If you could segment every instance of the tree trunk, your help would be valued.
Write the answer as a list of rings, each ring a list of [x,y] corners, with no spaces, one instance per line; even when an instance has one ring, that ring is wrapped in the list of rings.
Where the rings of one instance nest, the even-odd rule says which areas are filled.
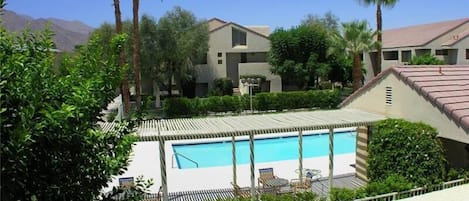
[[[378,32],[377,37],[377,41],[378,41],[380,45],[377,48],[376,62],[376,66],[373,66],[374,76],[376,76],[381,72],[382,66],[382,46],[381,48],[382,42],[382,16],[381,7],[380,3],[377,3],[377,10],[376,14],[377,24],[377,30]]]
[[[169,71],[168,76],[167,80],[168,78],[168,84],[167,88],[168,92],[168,97],[172,97],[172,86],[173,70],[173,64],[174,63],[170,62],[168,64]]]
[[[125,72],[123,77],[122,79],[121,88],[121,92],[123,100],[124,108],[124,116],[128,116],[130,109],[130,95],[128,82],[127,77],[127,72]],[[115,15],[116,31],[117,35],[122,33],[122,24],[120,8],[120,1],[118,0],[114,0]],[[125,58],[124,51],[121,51],[119,55],[118,62],[119,67],[123,67],[125,62]]]
[[[139,8],[139,0],[133,0],[133,64],[134,76],[136,95],[136,102],[137,108],[138,110],[141,106],[141,88],[140,90],[141,83],[140,78],[139,57],[139,18],[138,12]]]
[[[362,68],[360,54],[358,53],[353,53],[353,68],[352,73],[353,87],[353,91],[354,91],[358,90],[361,86],[362,82],[362,73],[361,66]]]
[[[160,108],[161,107],[160,90],[158,83],[157,84],[156,80],[154,80],[152,81],[153,85],[153,91],[155,98],[155,106],[156,108]]]

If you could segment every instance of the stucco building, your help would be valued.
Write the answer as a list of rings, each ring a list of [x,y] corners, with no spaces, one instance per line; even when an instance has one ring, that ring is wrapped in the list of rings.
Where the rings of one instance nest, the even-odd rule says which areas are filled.
[[[281,91],[281,77],[274,75],[270,72],[270,66],[267,62],[267,53],[270,48],[270,43],[268,36],[270,32],[269,27],[263,26],[244,26],[231,22],[227,22],[214,18],[208,21],[210,34],[209,41],[209,49],[207,53],[207,59],[205,63],[197,66],[196,94],[200,96],[206,94],[208,89],[212,87],[214,79],[219,78],[228,77],[232,79],[235,88],[242,87],[239,82],[239,76],[242,75],[254,74],[267,76],[266,77],[271,91]]]
[[[469,65],[469,18],[462,19],[419,25],[393,29],[383,31],[382,56],[382,72],[388,67],[394,65],[404,65],[408,63],[412,57],[428,54],[434,55],[445,62],[445,64],[454,65]],[[373,70],[372,65],[375,65],[376,52],[371,52],[364,55],[364,61],[367,72],[365,79],[367,82],[373,78]]]
[[[469,65],[443,65],[441,66],[397,66],[389,68],[384,71],[341,103],[341,108],[352,108],[383,115],[392,118],[401,118],[412,121],[426,123],[434,127],[438,130],[440,138],[445,148],[448,161],[452,166],[459,167],[469,167]],[[366,159],[368,155],[366,149],[368,142],[368,135],[362,133],[358,135],[357,144],[357,157],[356,166],[357,173],[361,178],[366,178]]]

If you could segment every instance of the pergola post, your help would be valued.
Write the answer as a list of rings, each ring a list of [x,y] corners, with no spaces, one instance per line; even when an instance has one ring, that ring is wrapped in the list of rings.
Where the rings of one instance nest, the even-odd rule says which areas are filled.
[[[334,146],[334,130],[335,129],[331,128],[329,130],[329,179],[329,192],[331,192],[333,185],[333,170],[334,162],[333,164],[334,156],[334,150],[333,152]]]
[[[255,201],[256,196],[255,193],[255,170],[254,153],[254,133],[252,130],[249,135],[250,151],[250,169],[251,173],[250,177],[251,181],[251,200],[254,201]]]
[[[303,135],[302,130],[299,130],[299,180],[301,184],[303,181]]]
[[[168,201],[168,197],[167,178],[166,170],[165,149],[165,141],[161,139],[159,141],[159,145],[160,163],[160,168],[162,185],[163,201]]]
[[[237,185],[237,172],[236,155],[236,144],[235,137],[233,134],[232,139],[232,155],[233,171],[233,184],[236,185]]]

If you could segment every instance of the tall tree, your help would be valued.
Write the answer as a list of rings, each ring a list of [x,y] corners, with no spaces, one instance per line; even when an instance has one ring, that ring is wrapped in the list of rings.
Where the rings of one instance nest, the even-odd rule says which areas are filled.
[[[361,87],[362,83],[363,76],[362,67],[362,60],[360,55],[364,52],[374,48],[379,45],[374,39],[376,32],[368,28],[366,21],[353,21],[349,23],[343,23],[342,26],[343,26],[342,35],[336,35],[335,39],[336,43],[346,48],[347,51],[353,60],[352,78],[353,86],[353,90],[355,91]]]
[[[123,100],[124,111],[124,115],[129,115],[130,109],[130,97],[128,79],[126,71],[122,71],[125,73],[122,77],[122,81],[120,89]],[[115,19],[116,31],[117,34],[122,34],[122,24],[120,6],[120,0],[113,0],[114,2]],[[119,55],[118,61],[118,65],[122,68],[126,68],[124,62],[125,64],[125,55],[124,51],[121,51]]]
[[[133,0],[133,63],[134,77],[136,96],[136,102],[137,108],[138,110],[141,106],[141,85],[139,61],[139,42],[140,44],[139,35],[139,17],[138,13],[139,9],[139,0]]]
[[[140,26],[140,38],[142,47],[140,49],[140,61],[142,73],[142,79],[150,79],[152,82],[152,86],[153,94],[155,97],[155,107],[161,107],[160,98],[160,81],[164,79],[164,74],[160,61],[161,56],[161,52],[158,46],[157,29],[157,23],[155,19],[147,15],[143,15],[141,19]]]
[[[119,130],[104,132],[97,124],[101,119],[101,112],[114,97],[114,91],[121,81],[121,73],[123,69],[116,65],[118,52],[125,38],[121,35],[111,41],[113,56],[109,59],[103,54],[101,46],[92,38],[89,44],[80,48],[78,53],[61,64],[67,70],[65,75],[56,74],[53,70],[54,53],[50,51],[52,47],[51,33],[47,30],[42,34],[33,34],[26,32],[15,37],[0,26],[0,48],[2,52],[0,56],[0,123],[1,187],[1,200],[96,200],[101,189],[106,186],[111,177],[122,173],[123,167],[127,165],[132,145],[136,138],[128,134],[132,130],[118,126]]]
[[[172,90],[172,79],[174,79],[177,88],[182,95],[182,91],[181,87],[183,82],[186,81],[195,79],[194,63],[201,60],[208,50],[208,44],[209,32],[207,23],[204,21],[197,20],[195,16],[190,12],[179,7],[175,7],[172,11],[170,11],[160,18],[157,29],[159,49],[164,50],[160,55],[160,65],[164,67],[166,74],[168,92],[171,96]]]
[[[376,5],[376,13],[377,35],[377,40],[381,45],[382,43],[382,15],[381,6],[389,7],[393,7],[398,1],[399,0],[357,0],[361,3],[367,5],[372,5],[372,4]],[[375,76],[381,72],[382,66],[382,48],[380,44],[377,48],[376,62],[376,66],[373,66],[373,70]]]
[[[280,75],[282,79],[292,83],[302,89],[307,89],[310,84],[314,85],[320,68],[329,68],[327,57],[327,50],[329,46],[329,42],[327,38],[327,32],[322,25],[317,24],[310,26],[302,25],[289,30],[277,29],[270,35],[271,47],[268,60],[272,66],[271,71],[275,74]]]

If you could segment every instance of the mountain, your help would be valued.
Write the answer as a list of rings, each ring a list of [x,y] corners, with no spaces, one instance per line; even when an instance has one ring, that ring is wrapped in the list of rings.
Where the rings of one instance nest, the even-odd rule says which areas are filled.
[[[49,18],[45,19],[44,18],[34,19],[28,16],[17,14],[14,11],[4,10],[3,15],[1,15],[3,25],[7,30],[12,31],[20,31],[24,29],[28,26],[33,30],[43,30],[48,22],[50,27],[50,28],[55,34],[53,38],[57,48],[62,51],[72,51],[76,45],[84,44],[88,41],[90,33],[95,29],[78,21],[68,21],[60,19],[53,18]]]

